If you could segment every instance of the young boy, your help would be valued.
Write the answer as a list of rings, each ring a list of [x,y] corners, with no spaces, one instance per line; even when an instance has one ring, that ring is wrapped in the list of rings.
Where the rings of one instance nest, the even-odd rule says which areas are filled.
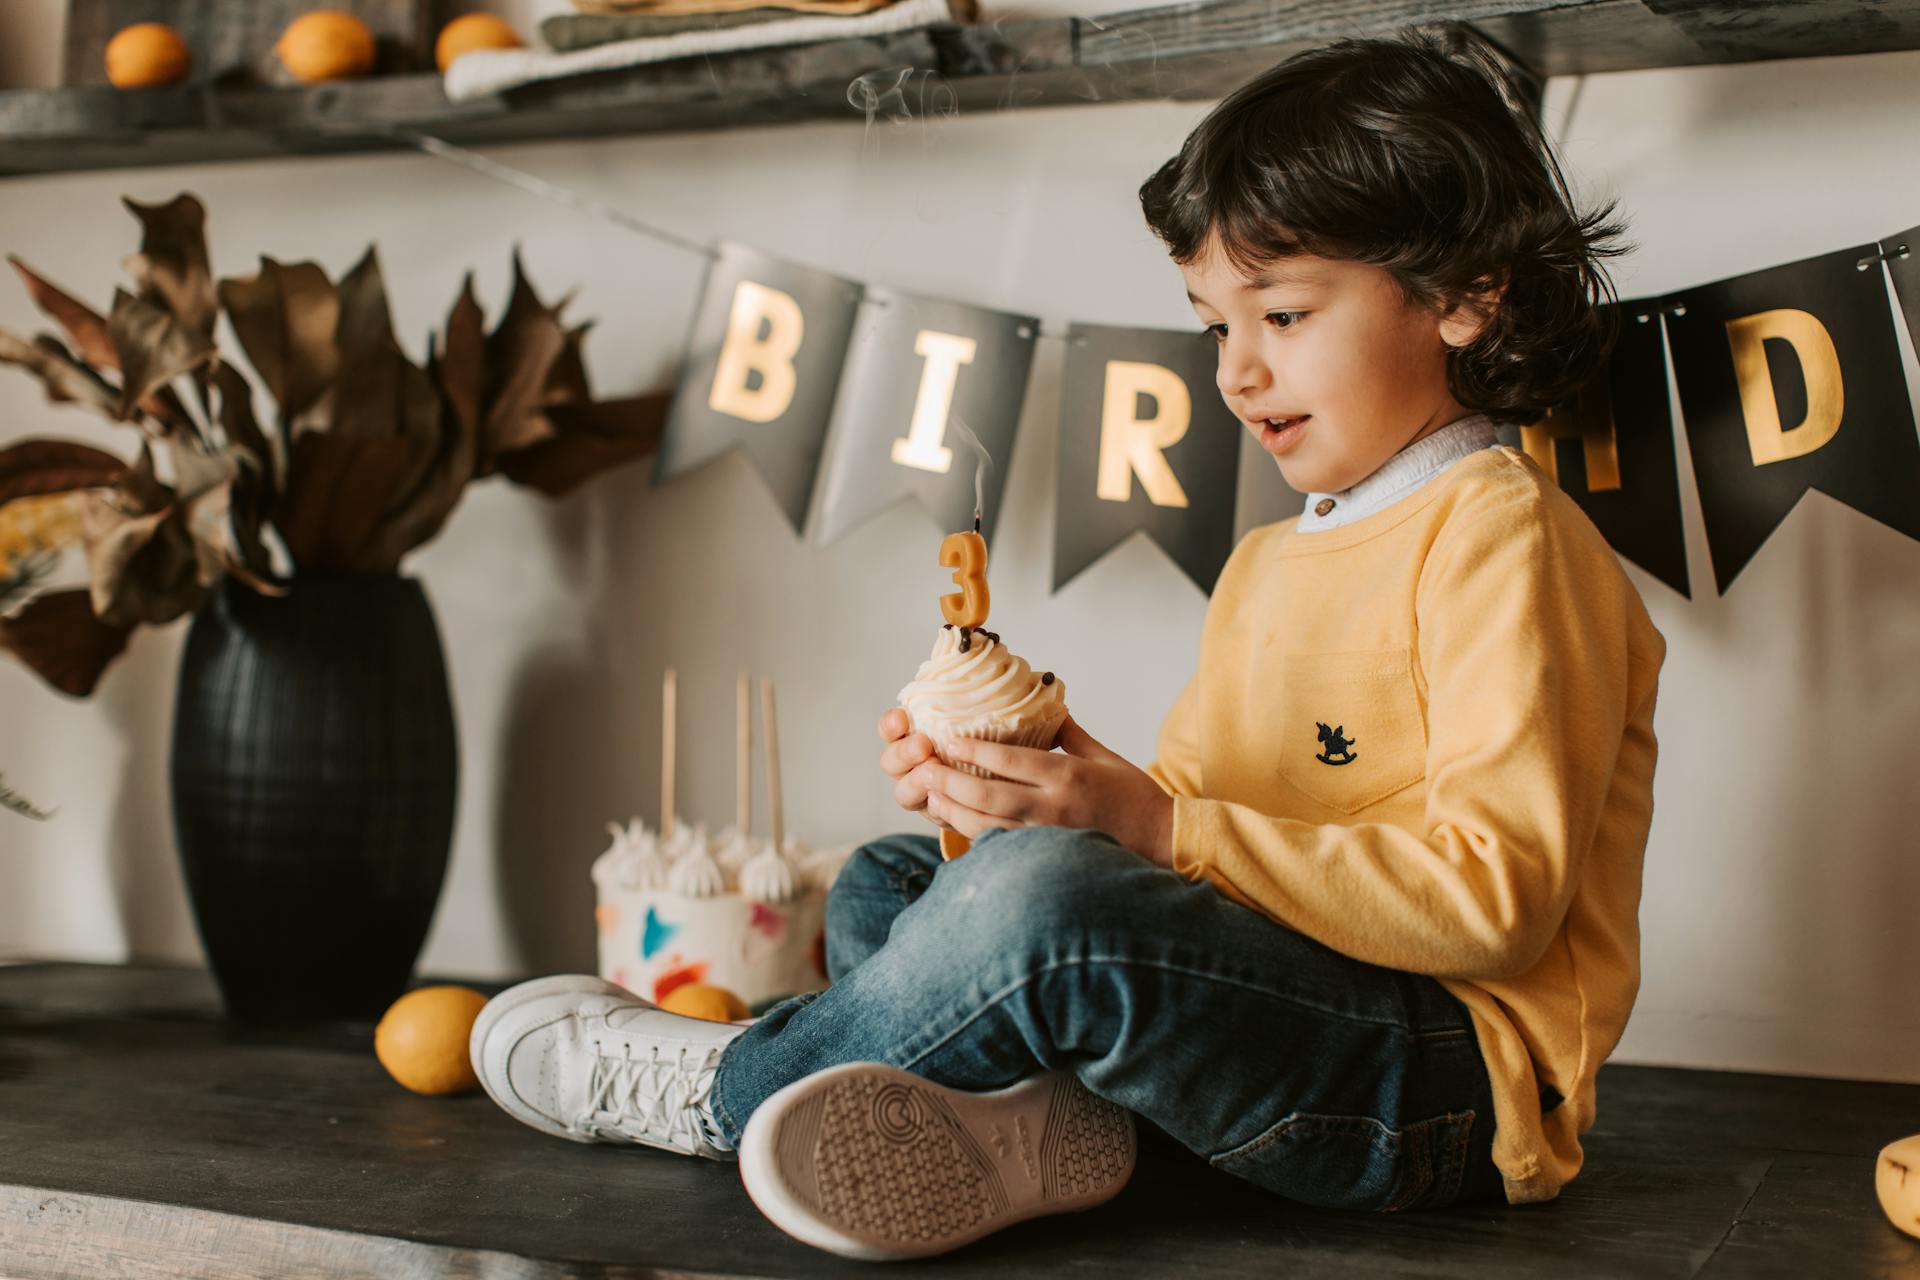
[[[1577,213],[1549,148],[1486,63],[1413,36],[1338,44],[1292,58],[1223,100],[1140,192],[1219,354],[1217,388],[1308,503],[1303,515],[1250,533],[1222,572],[1207,613],[1199,667],[1162,727],[1155,764],[1139,770],[1068,720],[1055,753],[975,742],[954,751],[1001,780],[955,771],[893,710],[879,724],[897,802],[975,839],[967,856],[944,864],[930,836],[896,836],[859,849],[829,896],[827,991],[785,1002],[748,1027],[681,1020],[593,978],[548,979],[503,993],[475,1026],[475,1063],[491,1095],[518,1118],[564,1137],[645,1143],[725,1158],[736,1148],[754,1201],[792,1235],[854,1257],[901,1257],[940,1251],[1026,1216],[1099,1203],[1126,1181],[1137,1114],[1222,1169],[1309,1205],[1384,1211],[1551,1198],[1580,1168],[1598,1068],[1620,1038],[1638,987],[1637,911],[1656,751],[1651,721],[1665,644],[1598,530],[1525,454],[1496,442],[1497,422],[1533,422],[1600,371],[1611,339],[1600,309],[1616,226]]]

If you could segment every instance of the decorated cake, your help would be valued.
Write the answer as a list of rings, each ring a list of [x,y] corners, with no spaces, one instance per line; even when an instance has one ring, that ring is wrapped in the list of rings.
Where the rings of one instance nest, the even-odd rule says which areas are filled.
[[[732,993],[755,1012],[786,996],[822,989],[827,984],[823,930],[826,893],[851,848],[816,850],[789,836],[781,847],[729,827],[711,838],[702,825],[678,824],[665,840],[634,818],[625,828],[611,822],[612,844],[592,865],[596,887],[600,975],[657,1004],[689,983],[715,986]]]

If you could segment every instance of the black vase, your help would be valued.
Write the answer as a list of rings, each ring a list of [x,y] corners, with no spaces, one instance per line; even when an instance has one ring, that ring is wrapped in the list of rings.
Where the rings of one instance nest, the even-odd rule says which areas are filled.
[[[418,581],[393,575],[299,575],[284,598],[265,597],[230,579],[222,581],[190,626],[180,672],[170,770],[175,833],[199,935],[230,1016],[247,1021],[282,1022],[375,1018],[405,990],[432,918],[449,858],[457,787],[457,739],[444,655],[431,606]]]

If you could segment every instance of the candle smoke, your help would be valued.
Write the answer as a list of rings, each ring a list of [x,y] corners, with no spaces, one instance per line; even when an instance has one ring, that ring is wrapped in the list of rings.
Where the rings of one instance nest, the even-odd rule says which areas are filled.
[[[978,456],[974,480],[976,520],[982,516],[984,509],[984,480],[987,470],[991,468],[993,463],[990,455],[974,433],[961,418],[956,415],[952,418],[953,424]]]

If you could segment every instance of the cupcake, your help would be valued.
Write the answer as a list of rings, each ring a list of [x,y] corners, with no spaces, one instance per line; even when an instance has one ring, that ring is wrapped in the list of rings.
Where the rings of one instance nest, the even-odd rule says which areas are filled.
[[[949,759],[947,745],[955,738],[978,739],[1050,750],[1067,714],[1063,682],[1051,672],[1035,673],[1026,661],[1010,653],[995,632],[948,625],[939,632],[930,658],[920,666],[913,681],[900,690],[899,703],[908,713],[914,731],[927,734],[941,759],[953,767],[984,778],[996,776],[983,768]]]

